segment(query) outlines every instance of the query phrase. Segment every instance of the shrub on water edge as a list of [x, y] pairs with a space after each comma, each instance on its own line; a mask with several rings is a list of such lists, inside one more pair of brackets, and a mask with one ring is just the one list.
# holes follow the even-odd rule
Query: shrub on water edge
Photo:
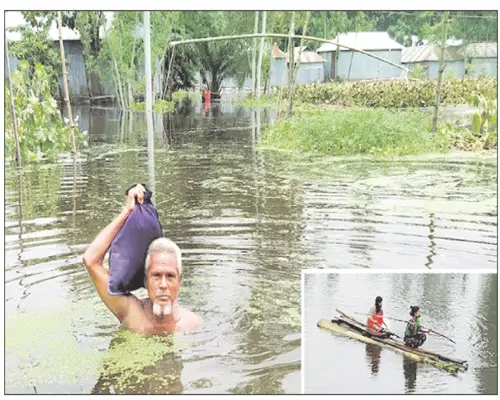
[[[50, 86], [50, 77], [43, 65], [37, 63], [31, 73], [28, 61], [21, 61], [11, 76], [14, 104], [22, 161], [27, 162], [36, 162], [46, 159], [53, 159], [59, 152], [71, 150], [70, 127], [62, 118], [57, 102], [52, 96]], [[5, 91], [4, 113], [5, 117], [5, 154], [7, 158], [15, 158], [15, 142], [12, 124], [11, 101], [11, 92], [6, 84]], [[80, 132], [77, 125], [79, 119], [75, 118], [75, 140], [78, 148], [87, 145], [86, 136], [88, 132]]]
[[310, 151], [322, 154], [341, 155], [365, 154], [372, 155], [404, 155], [446, 151], [450, 148], [449, 137], [445, 135], [432, 135], [431, 130], [431, 114], [413, 110], [407, 111], [399, 111], [380, 109], [364, 109], [359, 108], [342, 110], [320, 109], [313, 111], [305, 111], [297, 113], [291, 120], [276, 122], [265, 129], [262, 140], [262, 144], [301, 151]]
[[259, 108], [272, 106], [276, 104], [277, 98], [269, 94], [265, 94], [267, 95], [263, 95], [258, 99], [250, 95], [246, 97], [241, 99], [237, 99], [233, 100], [233, 103], [248, 108]]
[[[154, 102], [153, 107], [153, 112], [158, 113], [164, 113], [173, 111], [175, 108], [175, 104], [169, 101], [161, 99], [159, 99]], [[145, 110], [145, 102], [135, 102], [129, 105], [129, 107], [131, 111], [142, 112], [146, 111]]]
[[[435, 100], [436, 81], [427, 79], [407, 82], [401, 78], [391, 80], [356, 81], [344, 82], [333, 82], [298, 86], [295, 90], [294, 97], [297, 101], [315, 104], [333, 104], [351, 107], [415, 108], [434, 106]], [[497, 79], [493, 77], [480, 77], [476, 78], [456, 79], [443, 79], [442, 86], [441, 105], [463, 105], [469, 103], [470, 94], [475, 91], [482, 93], [487, 100], [496, 99], [497, 93]]]
[[178, 90], [172, 94], [172, 100], [177, 103], [188, 99], [192, 101], [196, 101], [200, 95], [196, 92], [190, 92], [183, 90]]

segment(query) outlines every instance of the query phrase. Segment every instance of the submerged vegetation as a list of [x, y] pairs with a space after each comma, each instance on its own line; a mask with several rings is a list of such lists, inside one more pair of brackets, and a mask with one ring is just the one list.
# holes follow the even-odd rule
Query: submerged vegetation
[[431, 114], [417, 111], [394, 111], [378, 109], [354, 108], [347, 110], [340, 110], [320, 109], [313, 111], [305, 111], [297, 112], [292, 119], [275, 123], [267, 127], [263, 135], [262, 144], [282, 148], [336, 155], [368, 154], [373, 155], [403, 155], [443, 151], [448, 147], [447, 141], [441, 136], [433, 136], [430, 131], [431, 125]]
[[259, 98], [248, 96], [244, 98], [234, 100], [234, 103], [244, 107], [253, 109], [254, 108], [260, 108], [272, 106], [276, 104], [276, 98], [271, 95], [263, 95]]
[[[175, 104], [169, 101], [160, 99], [154, 102], [153, 107], [153, 111], [156, 113], [165, 113], [173, 111], [175, 107]], [[130, 109], [133, 111], [140, 111], [144, 112], [145, 110], [145, 102], [135, 102], [130, 104]]]
[[198, 99], [199, 95], [197, 92], [181, 90], [178, 90], [172, 94], [172, 101], [177, 103], [180, 102], [187, 101], [185, 100], [191, 101], [195, 101]]
[[489, 100], [479, 92], [475, 92], [469, 99], [469, 106], [480, 108], [470, 116], [470, 123], [458, 126], [447, 123], [440, 126], [437, 133], [433, 134], [431, 128], [431, 113], [417, 109], [401, 110], [396, 109], [351, 107], [347, 108], [313, 108], [307, 105], [297, 108], [293, 118], [289, 120], [280, 120], [266, 128], [263, 135], [262, 144], [280, 148], [334, 155], [348, 155], [361, 154], [395, 156], [449, 151], [450, 149], [481, 151], [496, 148], [498, 139], [497, 116], [497, 99]]
[[442, 133], [449, 136], [452, 142], [453, 147], [460, 150], [487, 150], [497, 147], [498, 139], [497, 114], [498, 112], [496, 99], [489, 99], [480, 92], [473, 92], [469, 102], [471, 106], [479, 108], [479, 111], [473, 113], [471, 118], [470, 125], [466, 126], [454, 126], [448, 123], [441, 126]]
[[295, 91], [296, 99], [302, 102], [295, 110], [295, 114], [290, 120], [279, 120], [265, 129], [262, 143], [270, 146], [301, 151], [310, 151], [322, 154], [347, 155], [362, 154], [395, 156], [448, 151], [452, 149], [475, 151], [488, 150], [497, 147], [497, 79], [490, 77], [483, 77], [475, 79], [448, 79], [443, 81], [441, 103], [448, 105], [464, 105], [476, 109], [466, 121], [460, 125], [447, 123], [440, 125], [436, 133], [432, 134], [430, 113], [418, 110], [435, 104], [435, 82], [428, 80], [406, 82], [402, 80], [362, 82], [338, 82], [298, 87]]

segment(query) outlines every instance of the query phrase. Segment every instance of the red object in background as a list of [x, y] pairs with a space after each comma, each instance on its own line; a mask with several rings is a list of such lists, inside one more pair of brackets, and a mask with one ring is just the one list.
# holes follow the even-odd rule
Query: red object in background
[[206, 90], [205, 89], [204, 94], [205, 104], [210, 104], [210, 100], [211, 96], [210, 91]]

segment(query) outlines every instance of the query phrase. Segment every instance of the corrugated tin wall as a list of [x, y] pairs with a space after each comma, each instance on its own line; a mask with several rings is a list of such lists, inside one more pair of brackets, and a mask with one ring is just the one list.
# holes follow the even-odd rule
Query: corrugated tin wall
[[[384, 79], [399, 78], [403, 76], [404, 71], [398, 68], [363, 54], [357, 52], [345, 51], [341, 51], [337, 61], [336, 76], [341, 79], [347, 80], [352, 56], [352, 65], [349, 80], [378, 79]], [[371, 51], [370, 53], [397, 64], [401, 64], [402, 50], [394, 50], [392, 51]]]
[[324, 70], [323, 63], [309, 63], [305, 64], [301, 64], [297, 72], [296, 84], [301, 85], [306, 84], [323, 82], [324, 78]]
[[[458, 61], [447, 61], [444, 72], [445, 76], [450, 76], [451, 73], [456, 78], [460, 79], [464, 77], [465, 71], [465, 66], [463, 61], [458, 60]], [[429, 66], [425, 70], [426, 74], [429, 79], [435, 79], [438, 77], [439, 65], [439, 61], [426, 61], [417, 63], [412, 63], [404, 64], [412, 71], [417, 65], [421, 65], [422, 67]]]
[[271, 64], [271, 84], [270, 82], [271, 87], [280, 87], [282, 84], [286, 86], [288, 78], [288, 71], [286, 63], [286, 59], [282, 58], [273, 58]]
[[498, 66], [498, 60], [495, 58], [480, 58], [471, 60], [472, 72], [473, 75], [478, 75], [497, 76]]

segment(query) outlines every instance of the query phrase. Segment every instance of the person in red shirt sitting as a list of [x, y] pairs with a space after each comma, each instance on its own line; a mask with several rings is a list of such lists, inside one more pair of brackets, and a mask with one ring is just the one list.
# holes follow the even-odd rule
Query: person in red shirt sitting
[[368, 315], [367, 324], [368, 328], [378, 332], [383, 330], [383, 324], [387, 327], [383, 319], [382, 301], [383, 301], [382, 297], [377, 296], [375, 300], [375, 306], [370, 308]]

